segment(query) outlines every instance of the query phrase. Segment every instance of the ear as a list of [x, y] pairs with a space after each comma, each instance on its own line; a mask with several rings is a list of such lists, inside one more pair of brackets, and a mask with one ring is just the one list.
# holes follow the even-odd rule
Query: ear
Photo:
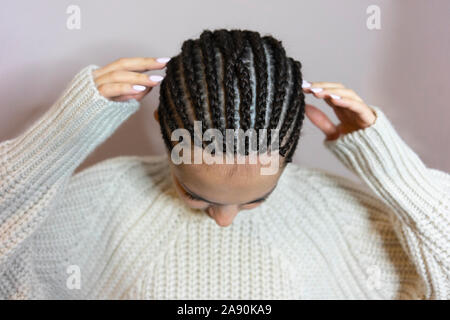
[[155, 120], [159, 123], [159, 121], [158, 108], [156, 108], [154, 112], [154, 116]]

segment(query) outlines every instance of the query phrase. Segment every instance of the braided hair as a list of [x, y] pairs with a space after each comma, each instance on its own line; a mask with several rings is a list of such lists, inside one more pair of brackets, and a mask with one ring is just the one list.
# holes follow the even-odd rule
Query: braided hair
[[[174, 129], [183, 128], [188, 130], [194, 142], [204, 147], [204, 142], [198, 141], [194, 134], [194, 121], [201, 121], [203, 134], [209, 128], [218, 130], [225, 136], [225, 129], [254, 129], [257, 135], [257, 147], [260, 152], [266, 144], [262, 144], [258, 134], [260, 129], [266, 129], [269, 146], [273, 138], [270, 129], [278, 129], [279, 154], [285, 157], [285, 163], [291, 162], [299, 139], [305, 112], [304, 94], [301, 88], [302, 80], [301, 63], [287, 56], [281, 42], [268, 35], [261, 37], [258, 32], [236, 29], [219, 29], [217, 30], [204, 30], [198, 39], [190, 39], [183, 42], [181, 53], [174, 57], [167, 63], [166, 75], [161, 83], [158, 113], [163, 139], [168, 149], [172, 150], [174, 144], [170, 137]], [[248, 141], [245, 139], [245, 155], [249, 150]]]

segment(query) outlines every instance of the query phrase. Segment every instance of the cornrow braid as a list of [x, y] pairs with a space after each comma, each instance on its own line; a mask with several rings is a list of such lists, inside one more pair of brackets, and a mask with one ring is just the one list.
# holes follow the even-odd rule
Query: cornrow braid
[[[222, 62], [224, 73], [222, 86], [224, 90], [225, 108], [225, 128], [232, 129], [236, 129], [235, 122], [235, 104], [236, 94], [234, 84], [236, 80], [235, 67], [238, 56], [230, 32], [224, 29], [221, 29], [214, 32], [217, 43], [222, 56]], [[224, 147], [226, 147], [226, 142], [224, 138]], [[233, 153], [236, 149], [236, 145], [234, 145]]]
[[[202, 135], [205, 131], [204, 124], [206, 123], [205, 112], [205, 95], [202, 91], [202, 82], [201, 67], [202, 61], [198, 53], [198, 41], [188, 40], [183, 45], [183, 49], [181, 54], [183, 57], [184, 71], [184, 77], [187, 89], [191, 98], [191, 105], [194, 110], [196, 120], [202, 122]], [[192, 137], [197, 145], [204, 147], [203, 141], [198, 141], [198, 137]], [[170, 69], [170, 66], [166, 67]]]
[[240, 126], [244, 131], [250, 128], [250, 117], [252, 98], [252, 92], [250, 80], [250, 72], [249, 68], [243, 59], [247, 60], [248, 56], [246, 51], [249, 47], [243, 47], [246, 40], [244, 32], [240, 32], [234, 31], [233, 36], [238, 48], [243, 48], [239, 58], [236, 63], [236, 69], [239, 88], [240, 94], [240, 103], [239, 107], [240, 119]]
[[[238, 115], [239, 124], [237, 128], [241, 129], [245, 131], [250, 127], [250, 106], [252, 97], [251, 92], [249, 71], [243, 60], [248, 60], [247, 53], [246, 41], [244, 32], [241, 30], [231, 30], [231, 34], [235, 47], [235, 67], [234, 72], [236, 75], [237, 83], [237, 87], [239, 94], [239, 102], [235, 109], [237, 108], [237, 113], [235, 110], [235, 116]], [[248, 151], [248, 142], [246, 138], [244, 146], [244, 150], [240, 149], [246, 156]]]
[[[257, 133], [257, 145], [259, 151], [260, 149], [260, 142], [259, 129], [263, 129], [265, 126], [266, 111], [268, 95], [268, 83], [267, 58], [259, 34], [255, 32], [247, 31], [247, 37], [249, 41], [253, 54], [255, 74], [256, 86], [256, 97], [255, 116], [255, 120], [254, 127]], [[264, 143], [261, 144], [265, 145]]]
[[[291, 134], [287, 143], [286, 154], [281, 154], [286, 157], [286, 162], [291, 162], [297, 146], [300, 135], [303, 122], [305, 114], [305, 106], [304, 95], [303, 90], [299, 90], [300, 93], [298, 98], [299, 102], [299, 106], [297, 109], [297, 113], [294, 127], [293, 128]], [[302, 64], [298, 61], [294, 61], [295, 69], [298, 70], [299, 76], [298, 80], [301, 85], [302, 82], [302, 76], [300, 71]]]
[[217, 76], [217, 66], [215, 54], [215, 51], [213, 47], [213, 43], [214, 41], [212, 32], [206, 31], [202, 33], [200, 38], [200, 42], [202, 53], [204, 58], [205, 74], [208, 94], [209, 100], [209, 106], [211, 113], [213, 127], [222, 131], [224, 130], [224, 126], [222, 124], [220, 120], [220, 116], [221, 112], [219, 108], [218, 88], [219, 86]]
[[[286, 98], [286, 91], [288, 86], [287, 77], [287, 60], [284, 48], [282, 46], [281, 42], [271, 37], [264, 37], [263, 40], [271, 47], [273, 54], [274, 59], [275, 79], [274, 85], [275, 87], [274, 97], [273, 99], [271, 111], [269, 129], [275, 129], [277, 128], [285, 98]], [[269, 146], [272, 145], [272, 140], [271, 131], [268, 131]]]
[[292, 58], [289, 58], [288, 61], [289, 66], [289, 70], [291, 70], [292, 76], [292, 80], [290, 81], [292, 92], [289, 96], [288, 102], [288, 106], [286, 111], [286, 115], [284, 119], [283, 124], [281, 127], [280, 134], [279, 133], [280, 144], [284, 143], [284, 138], [287, 132], [291, 127], [291, 125], [294, 119], [299, 106], [298, 107], [299, 99], [298, 100], [299, 92], [299, 87], [291, 84], [299, 83], [299, 71], [296, 67]]
[[[200, 90], [197, 86], [197, 75], [195, 71], [193, 58], [193, 54], [194, 40], [188, 40], [183, 43], [181, 55], [183, 73], [182, 74], [182, 78], [184, 82], [185, 93], [187, 97], [187, 102], [189, 103], [193, 121], [199, 121], [204, 122], [204, 115], [202, 106], [203, 104], [202, 97], [200, 93]], [[194, 137], [195, 145], [202, 146], [202, 141], [198, 141], [198, 137]]]
[[188, 118], [186, 107], [186, 102], [187, 100], [182, 88], [182, 84], [180, 80], [180, 72], [182, 72], [182, 66], [180, 69], [181, 57], [179, 56], [175, 58], [173, 62], [177, 64], [177, 68], [171, 68], [167, 74], [169, 78], [168, 84], [168, 88], [170, 91], [170, 97], [172, 97], [172, 102], [177, 111], [176, 113], [180, 118], [182, 122], [184, 127], [192, 133], [193, 133], [193, 127], [192, 123]]
[[172, 144], [171, 140], [169, 136], [169, 132], [172, 132], [172, 130], [168, 129], [167, 120], [168, 118], [166, 114], [167, 110], [167, 106], [166, 108], [164, 101], [165, 99], [165, 95], [160, 95], [160, 106], [157, 110], [163, 139], [166, 145], [166, 146], [170, 146], [170, 150], [172, 148]]
[[[194, 140], [193, 121], [201, 121], [203, 134], [207, 128], [217, 129], [226, 137], [226, 129], [255, 129], [257, 136], [257, 147], [260, 152], [267, 146], [260, 140], [259, 129], [267, 129], [267, 136], [270, 146], [275, 138], [279, 139], [279, 154], [285, 157], [285, 162], [291, 162], [299, 139], [305, 112], [304, 92], [301, 88], [302, 80], [301, 63], [287, 56], [281, 41], [267, 35], [263, 37], [257, 32], [237, 29], [219, 29], [217, 30], [204, 30], [198, 39], [190, 39], [183, 42], [181, 53], [170, 60], [167, 65], [166, 76], [161, 83], [158, 113], [160, 120], [163, 139], [170, 152], [174, 144], [168, 139], [174, 130], [181, 127], [189, 131]], [[246, 155], [250, 152], [247, 139], [243, 150]], [[280, 129], [277, 137], [271, 135], [271, 129]], [[205, 149], [205, 142], [200, 142], [201, 147]], [[238, 151], [234, 143], [234, 154]], [[224, 148], [226, 143], [224, 138]]]
[[196, 73], [194, 67], [193, 56], [193, 52], [194, 40], [189, 40], [184, 42], [181, 54], [183, 66], [183, 77], [187, 90], [187, 94], [189, 97], [189, 101], [194, 109], [195, 119], [201, 121], [202, 121], [203, 117], [203, 110], [202, 106], [203, 102], [201, 99], [201, 95], [197, 86], [198, 80], [197, 82]]

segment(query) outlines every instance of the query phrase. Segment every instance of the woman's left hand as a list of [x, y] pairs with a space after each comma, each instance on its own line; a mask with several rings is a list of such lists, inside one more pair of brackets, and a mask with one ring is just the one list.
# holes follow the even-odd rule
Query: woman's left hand
[[340, 124], [336, 125], [327, 117], [325, 113], [313, 105], [305, 104], [305, 112], [307, 116], [311, 121], [316, 126], [326, 135], [326, 140], [335, 140], [342, 134], [348, 133], [371, 126], [375, 122], [376, 118], [375, 111], [371, 108], [352, 90], [339, 83], [329, 82], [310, 82], [304, 81], [302, 86], [305, 93], [312, 94], [317, 98], [324, 99], [327, 104], [332, 107], [336, 115], [341, 122]]

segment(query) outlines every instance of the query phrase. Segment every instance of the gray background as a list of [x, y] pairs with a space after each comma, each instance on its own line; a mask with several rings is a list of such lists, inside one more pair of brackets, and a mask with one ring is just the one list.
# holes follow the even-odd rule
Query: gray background
[[[178, 55], [184, 40], [198, 37], [203, 29], [228, 28], [249, 29], [272, 35], [282, 41], [289, 55], [302, 62], [304, 78], [311, 81], [337, 81], [356, 91], [368, 104], [377, 105], [384, 111], [404, 141], [417, 153], [427, 166], [450, 172], [450, 148], [449, 65], [449, 26], [450, 0], [422, 0], [370, 1], [361, 0], [269, 1], [258, 0], [196, 1], [120, 1], [116, 0], [76, 1], [49, 0], [43, 1], [16, 0], [1, 2], [0, 21], [0, 97], [0, 141], [17, 136], [43, 114], [57, 98], [74, 75], [83, 67], [92, 63], [102, 66], [121, 57], [142, 56], [157, 57]], [[91, 154], [78, 170], [104, 159], [119, 155], [163, 154], [164, 148], [158, 126], [153, 117], [153, 112], [158, 103], [159, 86], [144, 99], [141, 109], [119, 128], [113, 136]], [[294, 162], [307, 166], [322, 168], [358, 181], [322, 144], [324, 135], [306, 119]], [[381, 30], [368, 30], [366, 26], [366, 8], [373, 3], [381, 8]], [[66, 29], [66, 9], [71, 3], [81, 7], [81, 30]], [[326, 104], [309, 96], [308, 103], [314, 103], [336, 121], [335, 115]], [[153, 74], [165, 74], [158, 71]]]

